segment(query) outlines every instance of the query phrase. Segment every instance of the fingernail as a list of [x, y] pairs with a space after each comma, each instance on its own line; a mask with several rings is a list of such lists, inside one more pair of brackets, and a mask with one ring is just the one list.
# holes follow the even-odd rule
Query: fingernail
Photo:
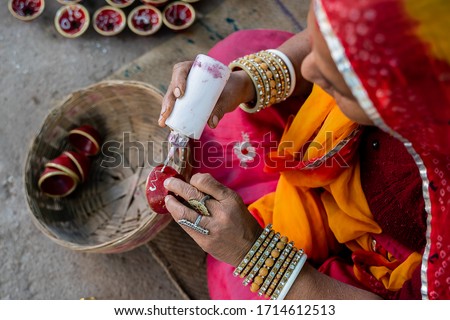
[[212, 120], [214, 128], [215, 127], [218, 125], [219, 119], [217, 115], [214, 115]]
[[177, 86], [174, 90], [174, 92], [173, 92], [175, 97], [178, 98], [181, 96], [181, 91]]
[[170, 180], [171, 182], [172, 178], [167, 178], [164, 182], [163, 184], [165, 188], [166, 187], [170, 184]]

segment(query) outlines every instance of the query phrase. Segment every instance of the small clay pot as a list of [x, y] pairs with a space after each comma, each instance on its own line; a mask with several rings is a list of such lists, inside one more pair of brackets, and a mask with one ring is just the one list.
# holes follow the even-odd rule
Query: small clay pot
[[8, 8], [12, 15], [16, 18], [23, 21], [30, 21], [35, 19], [42, 14], [45, 7], [45, 0], [9, 0], [8, 4]]
[[106, 0], [106, 2], [110, 5], [114, 7], [120, 8], [124, 8], [129, 6], [136, 0]]
[[56, 28], [59, 33], [65, 37], [70, 38], [75, 38], [80, 36], [85, 33], [88, 28], [90, 22], [90, 18], [89, 13], [85, 7], [79, 4], [72, 4], [61, 7], [56, 13], [54, 22]]
[[169, 0], [140, 0], [141, 2], [141, 3], [155, 6], [157, 7], [165, 5]]
[[91, 162], [89, 158], [86, 156], [82, 154], [76, 152], [70, 151], [66, 151], [62, 153], [70, 159], [77, 169], [77, 173], [82, 183], [86, 181], [89, 174]]
[[135, 33], [142, 36], [146, 36], [151, 35], [157, 32], [161, 27], [163, 22], [162, 17], [161, 11], [154, 6], [150, 5], [142, 5], [137, 7], [130, 12], [128, 16], [128, 27]]
[[80, 2], [83, 0], [58, 0], [56, 1], [64, 5], [75, 4]]
[[163, 21], [166, 26], [171, 29], [177, 31], [183, 30], [188, 28], [194, 23], [196, 15], [195, 11], [192, 5], [181, 1], [176, 1], [171, 3], [166, 6], [163, 12]]
[[38, 181], [38, 185], [41, 191], [48, 196], [58, 198], [67, 196], [73, 192], [76, 189], [78, 181], [72, 176], [65, 172], [54, 168], [47, 167], [41, 175]]
[[101, 137], [99, 133], [96, 129], [88, 125], [84, 125], [77, 128], [71, 130], [68, 137], [69, 143], [81, 154], [88, 156], [93, 156], [97, 155], [100, 151], [101, 147]]
[[105, 6], [98, 9], [94, 14], [92, 23], [95, 30], [100, 34], [106, 36], [111, 36], [116, 35], [123, 31], [126, 25], [126, 17], [123, 11], [119, 8], [114, 7], [110, 6]]

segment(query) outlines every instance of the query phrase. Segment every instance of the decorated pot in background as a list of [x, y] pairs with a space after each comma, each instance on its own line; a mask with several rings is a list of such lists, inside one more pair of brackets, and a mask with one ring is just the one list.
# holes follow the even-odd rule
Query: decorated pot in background
[[56, 28], [59, 33], [65, 37], [70, 38], [75, 38], [83, 34], [88, 28], [90, 21], [89, 13], [85, 7], [79, 4], [72, 4], [61, 7], [56, 13], [54, 22]]
[[111, 36], [116, 35], [123, 31], [126, 25], [126, 17], [123, 11], [119, 8], [114, 7], [110, 6], [105, 6], [98, 9], [94, 14], [92, 21], [93, 26], [96, 31], [100, 34], [106, 36]]
[[195, 11], [192, 5], [181, 1], [176, 1], [171, 3], [166, 6], [163, 12], [163, 21], [166, 26], [171, 29], [177, 31], [186, 29], [194, 23], [196, 15]]
[[163, 22], [161, 13], [159, 9], [154, 6], [150, 5], [142, 5], [135, 8], [129, 13], [128, 18], [128, 27], [135, 33], [139, 35], [146, 36], [156, 33], [161, 27]]
[[9, 0], [8, 4], [8, 8], [12, 15], [16, 18], [23, 21], [30, 21], [35, 19], [42, 14], [45, 7], [45, 0]]

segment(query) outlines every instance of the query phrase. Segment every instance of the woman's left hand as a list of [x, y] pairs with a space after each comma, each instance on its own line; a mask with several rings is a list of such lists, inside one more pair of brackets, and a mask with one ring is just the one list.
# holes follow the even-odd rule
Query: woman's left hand
[[[170, 178], [165, 181], [164, 186], [169, 190], [183, 198], [187, 201], [192, 199], [201, 200], [206, 194], [212, 197], [204, 202], [211, 216], [203, 216], [199, 224], [201, 228], [209, 230], [209, 235], [202, 234], [188, 227], [181, 225], [185, 231], [189, 234], [204, 251], [212, 255], [217, 259], [232, 265], [237, 266], [244, 257], [259, 236], [262, 230], [255, 218], [251, 215], [246, 206], [238, 194], [232, 190], [222, 185], [209, 174], [194, 174], [190, 180], [190, 184], [175, 178]], [[167, 208], [177, 222], [183, 218], [193, 223], [200, 214], [181, 203], [173, 196], [170, 195], [165, 198]]]

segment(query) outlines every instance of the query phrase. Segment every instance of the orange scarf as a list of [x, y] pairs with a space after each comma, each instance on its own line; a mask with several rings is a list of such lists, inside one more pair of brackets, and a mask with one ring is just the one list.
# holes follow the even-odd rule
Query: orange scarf
[[[372, 234], [380, 234], [382, 230], [374, 220], [371, 213], [361, 186], [359, 158], [355, 156], [360, 127], [345, 117], [335, 103], [334, 99], [317, 86], [314, 86], [312, 93], [283, 134], [278, 150], [269, 154], [266, 166], [266, 171], [280, 171], [280, 177], [276, 191], [267, 195], [250, 205], [249, 209], [266, 224], [272, 223], [275, 230], [295, 241], [297, 247], [303, 248], [312, 262], [321, 263], [338, 251], [340, 244], [344, 244], [354, 252], [361, 249], [374, 255], [379, 255], [372, 251]], [[378, 257], [369, 271], [390, 290], [399, 290], [405, 281], [411, 278], [413, 272], [421, 261], [421, 254], [414, 253], [402, 263], [395, 263], [395, 258], [384, 259], [381, 263]], [[356, 277], [361, 277], [361, 270], [355, 265], [354, 269]]]

